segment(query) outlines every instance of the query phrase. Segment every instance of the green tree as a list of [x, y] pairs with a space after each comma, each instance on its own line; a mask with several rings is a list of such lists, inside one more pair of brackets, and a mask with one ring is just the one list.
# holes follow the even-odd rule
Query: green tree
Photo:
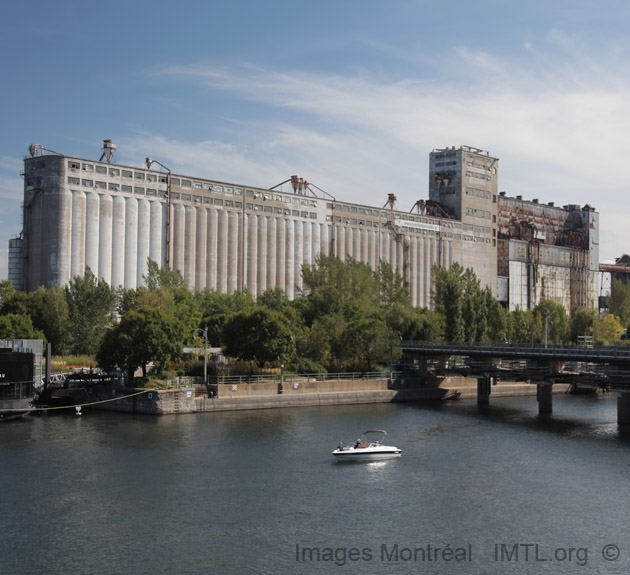
[[464, 293], [463, 280], [464, 269], [456, 261], [450, 269], [433, 266], [433, 303], [435, 308], [444, 318], [445, 331], [444, 336], [447, 341], [463, 341], [466, 335], [464, 321], [464, 308], [463, 297]]
[[208, 326], [208, 340], [214, 348], [223, 346], [224, 342], [223, 338], [227, 321], [234, 314], [240, 312], [250, 311], [254, 309], [256, 304], [249, 292], [236, 292], [232, 294], [223, 294], [213, 290], [204, 290], [195, 294], [197, 305], [202, 317], [198, 327]]
[[568, 329], [568, 318], [565, 310], [563, 306], [549, 300], [542, 300], [533, 310], [534, 332], [537, 343], [561, 344], [566, 342], [569, 334]]
[[372, 309], [379, 306], [381, 298], [379, 284], [375, 279], [375, 275], [367, 264], [351, 259], [344, 263], [336, 257], [319, 254], [311, 266], [304, 264], [302, 268], [303, 287], [301, 294], [305, 299], [299, 305], [305, 324], [309, 327], [318, 318], [331, 314], [341, 313], [347, 302], [351, 301], [365, 309]]
[[34, 326], [43, 332], [55, 355], [63, 355], [69, 352], [68, 342], [70, 329], [68, 303], [64, 289], [57, 286], [47, 289], [42, 286], [30, 295], [30, 301], [31, 315]]
[[508, 342], [517, 343], [531, 344], [533, 341], [533, 336], [532, 332], [533, 328], [533, 315], [531, 311], [524, 311], [519, 308], [511, 312], [506, 312], [506, 330]]
[[34, 328], [33, 324], [29, 315], [8, 313], [0, 316], [0, 339], [4, 340], [21, 339], [40, 339], [46, 342], [44, 333]]
[[181, 324], [177, 318], [160, 309], [142, 307], [136, 310], [129, 311], [122, 317], [120, 322], [106, 333], [98, 353], [97, 358], [99, 365], [108, 370], [117, 367], [128, 372], [130, 378], [138, 368], [142, 368], [145, 377], [148, 363], [154, 362], [159, 371], [163, 369], [169, 361], [181, 355], [183, 348], [183, 335], [180, 328]]
[[103, 280], [98, 280], [88, 266], [83, 277], [75, 276], [65, 289], [68, 308], [70, 342], [71, 352], [79, 354], [95, 354], [98, 350], [107, 328], [111, 324], [115, 301], [115, 294], [111, 287]]
[[608, 313], [602, 320], [595, 323], [594, 330], [595, 341], [599, 344], [610, 344], [618, 339], [618, 335], [623, 329], [622, 325], [618, 316]]
[[404, 284], [403, 278], [398, 272], [393, 270], [392, 266], [387, 262], [381, 260], [376, 274], [380, 292], [381, 302], [383, 306], [394, 306], [399, 305], [404, 307], [411, 306], [411, 302], [408, 291]]
[[266, 363], [277, 361], [283, 353], [288, 354], [291, 347], [290, 343], [292, 336], [289, 324], [285, 317], [278, 312], [262, 307], [258, 307], [251, 311], [243, 311], [232, 315], [228, 320], [225, 326], [223, 338], [224, 343], [223, 350], [226, 355], [248, 361], [255, 361], [259, 367], [263, 367]]
[[355, 358], [370, 371], [375, 363], [387, 363], [390, 346], [390, 334], [385, 322], [378, 313], [366, 313], [364, 309], [350, 304], [345, 309], [346, 324], [343, 334], [343, 340], [346, 344], [345, 355]]
[[573, 343], [578, 343], [578, 336], [592, 335], [594, 327], [598, 321], [597, 312], [594, 310], [581, 307], [573, 311], [571, 316], [569, 325], [570, 341]]
[[618, 316], [623, 326], [624, 325], [630, 325], [630, 284], [617, 279], [613, 279], [611, 287], [611, 294], [609, 298], [609, 313]]
[[6, 302], [13, 298], [16, 292], [16, 291], [11, 281], [7, 279], [3, 280], [0, 280], [0, 308], [1, 310], [5, 303]]
[[444, 328], [442, 315], [436, 311], [429, 310], [425, 308], [415, 308], [410, 305], [402, 305], [399, 304], [389, 307], [385, 311], [387, 324], [390, 332], [395, 334], [405, 340], [428, 341], [440, 341], [443, 337]]
[[202, 323], [202, 315], [195, 295], [188, 289], [180, 272], [171, 270], [168, 266], [160, 269], [157, 263], [149, 259], [147, 274], [144, 279], [148, 292], [159, 296], [160, 308], [178, 319], [180, 323], [180, 328], [185, 335], [185, 339], [191, 338], [197, 329]]

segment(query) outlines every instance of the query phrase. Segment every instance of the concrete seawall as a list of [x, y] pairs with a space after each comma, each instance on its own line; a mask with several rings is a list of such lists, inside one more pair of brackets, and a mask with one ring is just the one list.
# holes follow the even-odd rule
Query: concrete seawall
[[[304, 378], [304, 381], [296, 381], [279, 392], [277, 383], [262, 383], [220, 384], [212, 390], [218, 393], [218, 397], [208, 397], [205, 388], [201, 386], [167, 390], [144, 390], [133, 388], [121, 388], [114, 390], [106, 386], [97, 386], [90, 390], [83, 390], [80, 396], [76, 396], [77, 403], [100, 402], [92, 408], [105, 410], [154, 415], [262, 409], [285, 407], [323, 406], [380, 403], [427, 401], [445, 399], [457, 391], [461, 399], [477, 399], [476, 379], [446, 378], [439, 387], [429, 387], [399, 380], [391, 389], [388, 379], [339, 381], [317, 381]], [[506, 383], [492, 386], [491, 397], [521, 396], [536, 396], [537, 386], [525, 383]], [[565, 393], [568, 385], [555, 384], [553, 393]]]

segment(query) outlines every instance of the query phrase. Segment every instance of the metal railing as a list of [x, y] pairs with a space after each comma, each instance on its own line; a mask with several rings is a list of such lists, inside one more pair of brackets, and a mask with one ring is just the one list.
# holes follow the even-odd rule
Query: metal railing
[[[330, 373], [292, 374], [285, 374], [282, 378], [283, 383], [290, 386], [294, 383], [321, 382], [326, 381], [358, 381], [363, 380], [386, 379], [390, 378], [390, 372], [382, 370], [380, 371], [366, 372]], [[208, 377], [208, 384], [212, 385], [221, 384], [233, 385], [240, 384], [279, 384], [281, 381], [281, 374], [259, 374], [252, 375], [214, 376]]]
[[542, 344], [529, 345], [517, 343], [497, 344], [467, 343], [432, 343], [412, 341], [402, 341], [400, 347], [405, 351], [415, 351], [430, 354], [464, 356], [517, 358], [530, 359], [569, 360], [592, 362], [603, 362], [630, 363], [630, 346], [586, 346], [550, 344], [546, 346]]

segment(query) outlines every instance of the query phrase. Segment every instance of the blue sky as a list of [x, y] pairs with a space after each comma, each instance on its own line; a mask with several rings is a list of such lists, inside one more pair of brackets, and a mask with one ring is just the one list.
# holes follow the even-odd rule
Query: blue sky
[[417, 200], [428, 196], [428, 155], [433, 148], [464, 144], [481, 148], [499, 158], [499, 188], [509, 194], [559, 204], [592, 204], [601, 214], [600, 259], [608, 261], [630, 250], [629, 188], [630, 128], [630, 2], [613, 0], [469, 1], [380, 0], [145, 2], [43, 2], [38, 0], [6, 5], [0, 25], [0, 52], [2, 60], [0, 167], [0, 278], [7, 278], [7, 240], [21, 232], [22, 160], [32, 142], [68, 155], [98, 159], [103, 139], [115, 140], [118, 164], [140, 165], [150, 155], [176, 172], [268, 188], [296, 173], [341, 200], [383, 206], [389, 192], [398, 195], [398, 209], [409, 210]]

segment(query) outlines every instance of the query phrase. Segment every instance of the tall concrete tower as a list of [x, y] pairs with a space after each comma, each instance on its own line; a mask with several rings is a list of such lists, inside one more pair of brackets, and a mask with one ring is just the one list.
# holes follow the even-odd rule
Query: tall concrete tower
[[431, 201], [439, 203], [457, 220], [461, 221], [461, 236], [464, 255], [462, 260], [464, 267], [472, 267], [483, 285], [488, 285], [496, 295], [497, 277], [497, 226], [498, 160], [485, 151], [469, 146], [434, 149], [430, 155], [429, 186], [429, 197]]

